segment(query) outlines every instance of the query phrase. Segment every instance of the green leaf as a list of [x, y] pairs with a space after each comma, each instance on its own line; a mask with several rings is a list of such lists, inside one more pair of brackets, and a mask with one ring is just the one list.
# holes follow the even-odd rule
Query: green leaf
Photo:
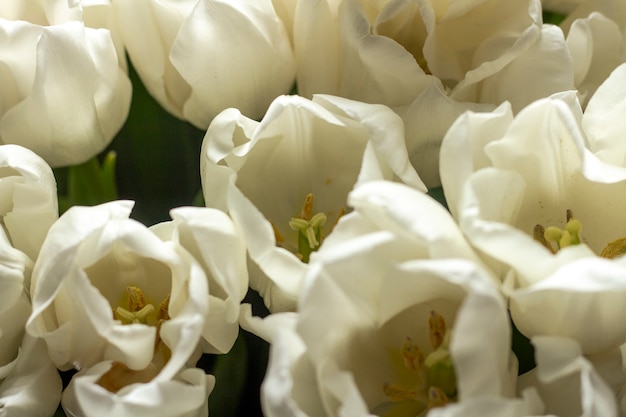
[[191, 204], [200, 186], [200, 149], [205, 132], [169, 114], [150, 96], [131, 65], [129, 75], [133, 85], [133, 95], [129, 116], [125, 124], [109, 146], [108, 150], [115, 150], [117, 154], [117, 184], [120, 198], [136, 201], [132, 216], [147, 225], [169, 220], [169, 212], [172, 208]]
[[543, 21], [545, 24], [549, 24], [558, 25], [564, 21], [567, 16], [566, 15], [554, 12], [547, 11], [543, 11]]
[[434, 187], [436, 188], [429, 189], [427, 194], [436, 200], [440, 203], [447, 209], [448, 209], [447, 203], [446, 201], [444, 192], [442, 187]]
[[216, 379], [216, 385], [209, 397], [209, 416], [235, 417], [238, 415], [238, 409], [245, 400], [242, 396], [247, 377], [248, 367], [248, 352], [246, 340], [241, 333], [231, 350], [228, 354], [217, 356], [215, 362], [212, 372]]
[[68, 167], [63, 173], [55, 172], [59, 179], [59, 205], [61, 213], [65, 211], [70, 207], [74, 205], [83, 205], [90, 206], [117, 199], [117, 190], [115, 174], [116, 157], [115, 152], [107, 152], [101, 163], [97, 156], [82, 164]]

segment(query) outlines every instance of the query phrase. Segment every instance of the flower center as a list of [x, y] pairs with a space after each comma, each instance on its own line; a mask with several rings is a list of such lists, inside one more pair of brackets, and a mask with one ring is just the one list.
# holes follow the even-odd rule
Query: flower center
[[576, 245], [581, 243], [581, 237], [582, 225], [580, 221], [573, 217], [572, 211], [568, 209], [566, 212], [566, 225], [564, 229], [560, 229], [554, 226], [551, 226], [546, 229], [541, 225], [537, 224], [534, 229], [533, 234], [534, 239], [541, 243], [545, 247], [550, 250], [553, 254], [557, 252], [561, 249], [568, 246]]
[[119, 362], [113, 362], [111, 369], [100, 377], [97, 384], [114, 393], [124, 387], [133, 383], [146, 383], [150, 381], [156, 376], [171, 357], [171, 351], [163, 342], [160, 337], [160, 328], [163, 323], [170, 319], [168, 309], [170, 298], [170, 294], [161, 302], [155, 315], [155, 306], [146, 303], [143, 291], [138, 286], [127, 286], [126, 290], [127, 302], [127, 308], [119, 306], [113, 311], [114, 317], [119, 320], [125, 325], [134, 324], [141, 324], [155, 326], [157, 330], [155, 339], [153, 360], [147, 367], [141, 370], [133, 370], [123, 363]]
[[[297, 249], [295, 253], [298, 258], [304, 263], [308, 263], [311, 253], [319, 249], [323, 240], [326, 236], [322, 234], [322, 227], [327, 223], [327, 215], [322, 212], [314, 213], [313, 209], [315, 197], [311, 192], [305, 196], [305, 198], [302, 209], [299, 217], [293, 217], [289, 220], [288, 224], [291, 229], [298, 232], [297, 237]], [[282, 244], [285, 239], [273, 224], [277, 244]], [[338, 222], [339, 218], [345, 214], [345, 208], [341, 208], [333, 226]]]
[[[545, 228], [541, 225], [537, 224], [534, 229], [533, 234], [533, 238], [547, 248], [551, 253], [555, 254], [560, 250], [566, 247], [580, 244], [582, 241], [581, 235], [582, 227], [582, 223], [574, 217], [572, 211], [568, 209], [566, 212], [566, 224], [564, 229], [559, 229], [558, 227], [552, 226]], [[626, 254], [626, 236], [609, 242], [601, 252], [600, 256], [605, 258], [612, 259], [618, 256]]]
[[443, 317], [432, 310], [429, 317], [429, 337], [432, 349], [431, 353], [426, 356], [408, 335], [402, 343], [400, 350], [403, 366], [413, 374], [410, 383], [384, 383], [383, 388], [383, 394], [390, 400], [377, 406], [373, 411], [381, 417], [392, 416], [415, 416], [424, 410], [445, 405], [455, 400], [457, 395], [455, 370], [449, 350], [449, 341], [450, 335]]
[[100, 377], [97, 383], [99, 385], [111, 392], [115, 393], [126, 386], [135, 383], [146, 383], [150, 381], [158, 374], [159, 370], [152, 362], [145, 369], [139, 370], [133, 370], [129, 368], [124, 364], [116, 361], [112, 363], [111, 369]]
[[127, 294], [127, 308], [119, 306], [114, 310], [114, 317], [119, 320], [124, 324], [142, 324], [159, 326], [162, 321], [169, 319], [167, 306], [169, 302], [169, 294], [164, 301], [160, 303], [155, 319], [152, 318], [155, 307], [151, 304], [146, 304], [143, 292], [139, 287], [133, 286], [127, 286], [126, 290]]

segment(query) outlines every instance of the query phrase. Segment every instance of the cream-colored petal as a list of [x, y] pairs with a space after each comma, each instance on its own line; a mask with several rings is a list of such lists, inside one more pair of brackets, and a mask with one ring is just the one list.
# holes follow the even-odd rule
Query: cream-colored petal
[[594, 12], [584, 19], [577, 19], [572, 25], [566, 39], [567, 44], [572, 56], [574, 67], [575, 84], [578, 90], [584, 107], [598, 87], [621, 62], [623, 62], [621, 55], [622, 44], [624, 43], [624, 37], [618, 25], [609, 18], [599, 13]]
[[196, 5], [189, 16], [181, 26], [172, 45], [169, 56], [172, 63], [191, 88], [191, 93], [183, 108], [184, 117], [199, 128], [206, 128], [214, 117], [222, 110], [232, 107], [238, 108], [245, 114], [254, 119], [260, 119], [273, 99], [281, 94], [288, 93], [292, 87], [295, 75], [295, 64], [289, 38], [283, 24], [276, 14], [270, 0], [252, 2], [242, 1], [200, 0]]
[[622, 64], [613, 71], [610, 75], [600, 86], [591, 98], [582, 118], [582, 124], [588, 137], [590, 150], [603, 161], [619, 167], [626, 167], [626, 146], [621, 138], [622, 134], [626, 128], [626, 121], [621, 116], [626, 108], [626, 87], [626, 64]]
[[75, 375], [63, 394], [62, 403], [65, 412], [71, 416], [101, 417], [113, 415], [124, 417], [147, 415], [158, 417], [207, 416], [207, 399], [215, 384], [215, 378], [196, 368], [188, 368], [174, 378], [164, 381], [151, 381], [147, 383], [138, 383], [127, 386], [116, 393], [110, 392], [97, 384], [99, 378], [111, 368], [111, 362], [102, 362]]
[[[44, 28], [36, 45], [30, 45], [37, 50], [37, 63], [31, 92], [25, 99], [7, 111], [0, 121], [0, 133], [3, 143], [16, 143], [33, 150], [40, 155], [52, 166], [77, 164], [85, 161], [105, 148], [126, 119], [130, 105], [131, 85], [126, 75], [118, 66], [118, 57], [108, 31], [86, 28], [78, 22], [70, 22], [63, 25]], [[72, 102], [73, 106], [58, 106], [59, 102]]]
[[602, 352], [613, 349], [626, 342], [626, 332], [620, 324], [620, 319], [626, 312], [626, 304], [622, 301], [626, 292], [626, 285], [623, 281], [624, 267], [607, 260], [593, 257], [570, 262], [536, 284], [515, 291], [510, 294], [510, 309], [513, 320], [520, 331], [530, 338], [537, 336], [557, 336], [570, 338], [577, 341], [585, 354]]
[[45, 342], [26, 335], [23, 340], [22, 345], [15, 366], [9, 375], [0, 385], [0, 400], [3, 404], [2, 411], [6, 416], [20, 416], [25, 415], [37, 417], [49, 416], [53, 414], [57, 408], [61, 397], [62, 383], [57, 370], [47, 354]]

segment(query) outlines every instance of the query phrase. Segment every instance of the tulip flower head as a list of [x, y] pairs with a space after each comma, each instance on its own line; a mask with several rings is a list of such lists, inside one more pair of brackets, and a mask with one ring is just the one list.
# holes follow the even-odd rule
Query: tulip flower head
[[398, 116], [385, 106], [366, 104], [329, 96], [317, 96], [313, 101], [297, 96], [281, 96], [275, 100], [262, 122], [255, 122], [234, 109], [225, 110], [213, 121], [204, 138], [201, 163], [203, 191], [207, 206], [217, 208], [229, 214], [243, 235], [253, 266], [250, 270], [250, 285], [261, 293], [271, 310], [294, 309], [302, 278], [312, 253], [319, 249], [347, 209], [346, 199], [350, 190], [358, 184], [378, 179], [398, 179], [424, 191], [424, 186], [409, 162], [403, 142], [403, 126]]

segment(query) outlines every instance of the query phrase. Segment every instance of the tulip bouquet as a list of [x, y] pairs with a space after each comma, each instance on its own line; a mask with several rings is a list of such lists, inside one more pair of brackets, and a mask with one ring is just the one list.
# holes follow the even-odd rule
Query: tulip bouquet
[[264, 416], [269, 417], [579, 417], [626, 417], [626, 227], [620, 219], [626, 210], [626, 2], [622, 0], [0, 0], [0, 308], [0, 416], [138, 417]]

